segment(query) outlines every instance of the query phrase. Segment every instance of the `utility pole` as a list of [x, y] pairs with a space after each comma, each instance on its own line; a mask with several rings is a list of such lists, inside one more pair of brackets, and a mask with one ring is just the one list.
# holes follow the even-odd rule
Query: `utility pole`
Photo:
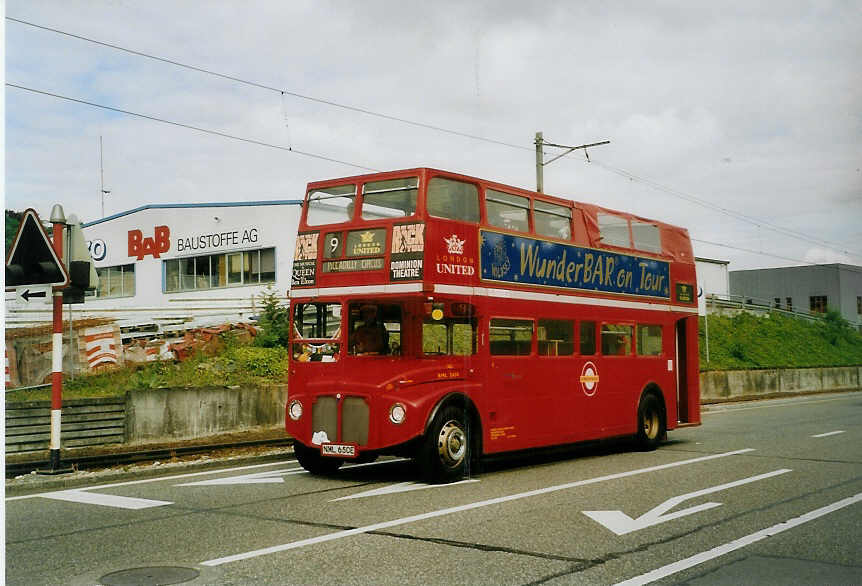
[[103, 156], [102, 137], [100, 134], [100, 182], [101, 204], [101, 217], [104, 218], [105, 216], [105, 211], [104, 207], [105, 199], [105, 195], [112, 193], [110, 190], [105, 190], [104, 185], [103, 160]]
[[543, 132], [536, 132], [535, 137], [536, 174], [537, 192], [543, 193], [543, 169], [544, 165], [543, 158]]
[[[543, 193], [543, 168], [551, 163], [575, 150], [583, 149], [589, 162], [589, 156], [586, 149], [591, 147], [609, 144], [611, 141], [604, 141], [574, 146], [563, 145], [546, 142], [544, 141], [542, 132], [536, 132], [535, 138], [536, 154], [536, 170], [537, 192]], [[564, 152], [554, 157], [547, 161], [544, 161], [543, 147], [547, 147], [566, 149]]]

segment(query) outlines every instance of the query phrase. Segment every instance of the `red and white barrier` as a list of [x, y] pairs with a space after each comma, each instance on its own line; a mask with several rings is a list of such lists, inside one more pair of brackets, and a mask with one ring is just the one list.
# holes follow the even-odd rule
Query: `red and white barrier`
[[119, 363], [119, 354], [115, 338], [114, 325], [106, 325], [86, 329], [83, 333], [83, 338], [85, 345], [85, 351], [88, 367], [91, 369], [100, 364], [106, 363], [115, 365]]

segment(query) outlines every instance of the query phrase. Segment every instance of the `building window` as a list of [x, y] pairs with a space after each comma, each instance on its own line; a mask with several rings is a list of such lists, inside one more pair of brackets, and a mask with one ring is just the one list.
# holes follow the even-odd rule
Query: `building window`
[[275, 248], [208, 255], [178, 259], [164, 260], [165, 281], [164, 292], [174, 292], [211, 289], [235, 286], [244, 286], [271, 283], [275, 283]]
[[774, 300], [774, 308], [776, 309], [780, 309], [781, 307], [781, 298], [779, 297], [775, 297]]
[[825, 313], [827, 308], [827, 296], [810, 296], [810, 311], [816, 313]]
[[786, 304], [786, 310], [792, 312], [793, 310], [792, 299], [791, 297], [787, 297], [785, 298]]
[[135, 264], [128, 264], [118, 266], [95, 268], [99, 279], [99, 285], [97, 289], [91, 292], [87, 292], [87, 296], [99, 298], [108, 298], [131, 297], [135, 295]]
[[862, 296], [857, 296], [857, 315], [862, 315]]

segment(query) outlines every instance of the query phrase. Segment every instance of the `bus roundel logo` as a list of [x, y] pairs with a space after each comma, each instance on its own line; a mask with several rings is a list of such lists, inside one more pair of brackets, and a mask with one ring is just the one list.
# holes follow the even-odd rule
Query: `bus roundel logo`
[[594, 363], [590, 362], [586, 362], [584, 365], [579, 379], [583, 390], [586, 395], [591, 397], [596, 393], [599, 381], [598, 371]]

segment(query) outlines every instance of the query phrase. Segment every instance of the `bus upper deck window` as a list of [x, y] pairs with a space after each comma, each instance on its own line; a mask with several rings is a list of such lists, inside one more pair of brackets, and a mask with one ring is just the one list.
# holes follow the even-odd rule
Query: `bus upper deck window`
[[306, 224], [311, 225], [320, 225], [346, 222], [353, 219], [356, 194], [356, 186], [352, 184], [325, 188], [309, 191], [307, 199], [307, 209]]
[[661, 253], [662, 249], [659, 229], [656, 225], [635, 220], [632, 220], [631, 224], [634, 243], [634, 248], [645, 251], [655, 253]]
[[361, 215], [364, 220], [410, 216], [415, 213], [418, 193], [418, 177], [404, 178], [366, 183], [363, 187], [363, 201]]
[[529, 198], [487, 189], [485, 198], [488, 223], [497, 227], [525, 232], [529, 231]]
[[430, 180], [428, 185], [426, 206], [429, 214], [436, 217], [472, 222], [479, 222], [479, 211], [478, 188], [473, 184], [440, 177], [435, 177]]
[[535, 230], [537, 234], [554, 238], [565, 239], [571, 239], [571, 224], [572, 212], [570, 208], [563, 206], [537, 200], [534, 200], [534, 220]]
[[629, 224], [628, 219], [624, 217], [606, 213], [598, 213], [597, 218], [599, 226], [601, 240], [603, 244], [627, 248], [632, 248], [629, 230]]

